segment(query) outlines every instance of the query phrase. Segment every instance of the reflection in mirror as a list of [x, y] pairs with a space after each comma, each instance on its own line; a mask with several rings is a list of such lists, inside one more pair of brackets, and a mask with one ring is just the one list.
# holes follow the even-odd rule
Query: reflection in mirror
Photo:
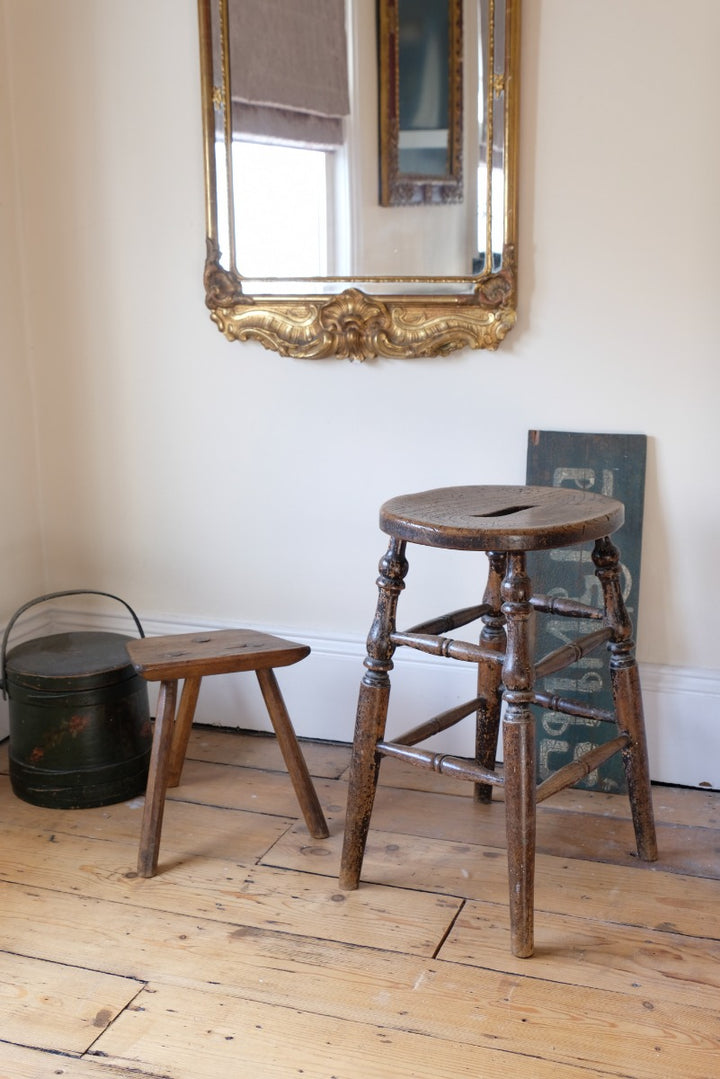
[[462, 0], [378, 0], [380, 202], [384, 206], [423, 203], [462, 203], [463, 57]]
[[[416, 0], [383, 0], [377, 5], [359, 0], [272, 0], [273, 19], [268, 18], [268, 0], [199, 0], [208, 251], [205, 273], [206, 301], [214, 321], [229, 339], [253, 339], [288, 356], [434, 356], [462, 348], [495, 348], [515, 322], [516, 281], [515, 224], [520, 0], [423, 0], [431, 15], [409, 27], [412, 46], [418, 49], [428, 25], [434, 32], [417, 68], [432, 78], [415, 81], [414, 105], [403, 107], [398, 133], [397, 181], [416, 179], [433, 194], [385, 206], [377, 185], [384, 148], [382, 94], [393, 73], [387, 16], [419, 9]], [[415, 172], [421, 140], [425, 173]], [[454, 184], [456, 192], [437, 197], [443, 184]], [[437, 87], [448, 83], [446, 106]], [[415, 127], [404, 124], [410, 108]], [[459, 87], [452, 93], [450, 71]]]
[[224, 131], [218, 132], [218, 155], [231, 188], [232, 233], [225, 233], [227, 251], [236, 250], [229, 264], [250, 278], [334, 276], [349, 271], [335, 243], [339, 236], [336, 207], [331, 204], [333, 193], [346, 187], [339, 174], [344, 156], [349, 105], [348, 57], [343, 0], [227, 0], [227, 47], [229, 66], [231, 172], [225, 154]]

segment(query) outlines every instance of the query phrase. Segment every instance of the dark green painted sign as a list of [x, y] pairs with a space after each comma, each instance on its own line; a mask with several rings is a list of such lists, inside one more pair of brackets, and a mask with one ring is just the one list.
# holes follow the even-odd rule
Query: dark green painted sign
[[[625, 523], [612, 539], [621, 551], [623, 594], [633, 625], [637, 625], [646, 453], [646, 435], [591, 434], [531, 430], [528, 441], [527, 484], [570, 487], [606, 494], [625, 504]], [[527, 559], [536, 592], [575, 598], [601, 607], [602, 599], [591, 558], [592, 543], [583, 546], [531, 553]], [[563, 765], [611, 736], [607, 724], [544, 711], [537, 709], [537, 744], [538, 780], [543, 780]], [[598, 651], [542, 681], [544, 690], [610, 709], [612, 701], [606, 656]], [[598, 624], [585, 620], [541, 616], [537, 620], [537, 655], [541, 657], [577, 635], [591, 631]], [[617, 755], [578, 784], [586, 788], [617, 792], [626, 790], [621, 760]]]

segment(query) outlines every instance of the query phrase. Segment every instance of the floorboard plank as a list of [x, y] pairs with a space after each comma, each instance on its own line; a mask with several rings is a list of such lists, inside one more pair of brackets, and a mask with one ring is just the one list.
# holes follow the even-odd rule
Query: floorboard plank
[[[720, 940], [720, 879], [689, 877], [662, 871], [662, 865], [638, 862], [628, 867], [540, 854], [536, 863], [535, 909], [576, 917], [595, 918], [599, 921], [665, 929], [685, 935]], [[507, 874], [505, 852], [471, 843], [451, 843], [419, 836], [371, 831], [364, 861], [361, 883], [421, 889], [494, 903], [501, 907], [507, 906]], [[262, 864], [334, 875], [339, 865], [341, 837], [331, 836], [322, 857], [318, 858], [315, 847], [307, 844], [303, 835], [290, 829], [262, 859]]]
[[[304, 745], [332, 829], [327, 842], [309, 839], [273, 738], [202, 729], [194, 732], [185, 777], [167, 802], [159, 876], [143, 881], [135, 872], [142, 799], [94, 810], [61, 812], [30, 806], [11, 795], [7, 778], [0, 781], [0, 943], [9, 967], [0, 977], [5, 993], [28, 992], [27, 1030], [34, 1046], [6, 1042], [0, 1053], [0, 1079], [42, 1079], [61, 1074], [76, 1079], [204, 1079], [204, 1075], [331, 1079], [505, 1075], [520, 1079], [646, 1079], [659, 1076], [711, 1079], [720, 1056], [720, 803], [716, 792], [655, 788], [661, 860], [651, 867], [628, 855], [632, 840], [625, 797], [576, 790], [562, 792], [540, 808], [535, 958], [516, 961], [509, 952], [504, 806], [475, 807], [468, 787], [384, 763], [360, 889], [341, 894], [337, 881], [347, 780], [348, 746]], [[93, 977], [141, 988], [138, 996], [116, 999], [111, 1025], [84, 1032], [98, 1039], [55, 1052], [41, 1047], [56, 1035], [63, 1008], [87, 1026], [105, 1006]], [[47, 1025], [43, 1020], [66, 985], [68, 990]]]
[[[376, 796], [371, 825], [372, 829], [406, 833], [457, 842], [468, 840], [505, 851], [506, 841], [504, 804], [499, 800], [487, 806], [458, 795], [439, 794], [381, 786]], [[568, 812], [554, 808], [552, 799], [537, 808], [537, 850], [542, 853], [575, 858], [590, 858], [609, 863], [630, 866], [637, 861], [634, 832], [628, 817], [602, 815], [586, 810], [582, 816], [582, 827], [578, 828]], [[679, 827], [674, 824], [661, 823], [657, 826], [658, 842], [663, 869], [698, 876], [720, 876], [720, 855], [713, 830], [705, 827]]]
[[[647, 928], [621, 925], [539, 911], [535, 919], [535, 953], [532, 965], [543, 979], [620, 992], [671, 1005], [675, 1002], [716, 1011], [720, 1000], [720, 942]], [[469, 901], [465, 905], [438, 954], [440, 959], [522, 975], [528, 974], [527, 961], [511, 956], [509, 925], [504, 911], [493, 904]]]
[[[176, 801], [165, 811], [160, 856], [167, 863], [195, 855], [249, 862], [255, 860], [272, 846], [295, 821], [294, 817], [238, 810], [195, 802]], [[33, 806], [13, 797], [8, 788], [0, 785], [0, 836], [6, 835], [5, 843], [0, 844], [0, 867], [4, 864], [6, 843], [12, 843], [12, 838], [33, 834], [44, 837], [47, 843], [58, 842], [62, 836], [85, 838], [91, 842], [139, 844], [143, 798], [104, 807], [79, 810], [62, 810]], [[133, 868], [137, 858], [137, 851], [132, 859]]]
[[[437, 963], [420, 974], [413, 986], [397, 989], [382, 1002], [382, 1025], [325, 1014], [231, 997], [221, 992], [206, 992], [154, 984], [99, 1039], [95, 1047], [116, 1063], [146, 1065], [161, 1071], [171, 1066], [179, 1079], [223, 1075], [231, 1065], [248, 1075], [327, 1074], [345, 1074], [385, 1079], [389, 1076], [435, 1079], [439, 1076], [478, 1076], [476, 1052], [505, 1051], [505, 1069], [517, 1076], [518, 1061], [532, 1059], [536, 1077], [540, 1058], [561, 1065], [608, 1070], [620, 1076], [630, 1070], [637, 1079], [657, 1079], [658, 1074], [689, 1079], [708, 1079], [715, 1067], [720, 1044], [716, 1012], [638, 1001], [616, 994], [577, 987], [570, 999], [565, 988], [537, 980], [477, 971], [471, 986], [462, 969]], [[418, 1011], [433, 1034], [417, 1035]], [[444, 1023], [438, 1017], [438, 1000], [445, 1000]], [[349, 1010], [346, 1004], [334, 997], [333, 1010]]]
[[[77, 1057], [5, 1043], [0, 1048], [0, 1079], [138, 1079], [138, 1072], [136, 1068], [116, 1067], [109, 1063], [98, 1058]], [[156, 1072], [144, 1070], [142, 1074], [143, 1079], [168, 1079], [167, 1075], [163, 1076]]]
[[[351, 894], [340, 892], [334, 877], [251, 865], [238, 865], [213, 859], [194, 858], [150, 879], [138, 878], [132, 868], [135, 848], [94, 843], [79, 838], [63, 837], [50, 846], [29, 836], [21, 846], [5, 853], [1, 870], [6, 882], [16, 882], [28, 892], [28, 900], [9, 899], [5, 904], [8, 912], [32, 902], [30, 889], [44, 889], [89, 897], [112, 904], [127, 904], [142, 909], [149, 917], [160, 912], [176, 911], [246, 927], [279, 930], [302, 935], [322, 935], [326, 939], [361, 944], [371, 940], [375, 946], [425, 956], [432, 955], [444, 937], [461, 904], [461, 899], [393, 887], [368, 889]], [[10, 912], [2, 932], [9, 932], [12, 941]], [[33, 917], [32, 925], [45, 925], [44, 916]]]
[[[300, 811], [285, 771], [190, 759], [186, 762], [181, 785], [168, 792], [162, 848], [166, 850], [171, 828], [184, 835], [193, 826], [190, 805], [202, 805], [297, 820]], [[372, 820], [372, 828], [458, 842], [466, 840], [506, 849], [504, 807], [501, 796], [490, 806], [474, 804], [467, 795], [470, 784], [455, 782], [452, 787], [454, 793], [439, 793], [429, 785], [428, 790], [383, 784], [379, 787]], [[543, 853], [598, 860], [630, 866], [636, 860], [634, 835], [625, 797], [577, 790], [563, 792], [538, 808], [537, 850]], [[717, 792], [684, 791], [656, 788], [655, 799], [660, 808], [658, 815], [658, 841], [663, 868], [688, 875], [720, 877], [720, 845], [714, 841], [715, 827], [720, 827], [720, 799]], [[318, 779], [315, 783], [330, 826], [342, 824], [347, 793], [345, 780]], [[258, 746], [254, 757], [266, 764], [278, 752], [274, 738], [241, 736], [221, 731], [223, 743]], [[87, 829], [92, 823], [95, 835], [100, 834], [108, 815], [122, 812], [116, 807], [104, 807], [102, 811], [82, 810], [70, 827]], [[382, 770], [397, 778], [396, 761], [385, 761]], [[52, 810], [40, 810], [45, 828], [52, 828]], [[570, 822], [582, 805], [582, 828], [574, 828]], [[211, 733], [205, 730], [200, 733], [204, 742], [212, 742]], [[228, 758], [242, 758], [242, 751], [227, 751]], [[140, 798], [128, 804], [137, 811], [142, 805]], [[223, 755], [208, 750], [209, 757]], [[139, 829], [139, 820], [128, 825]], [[682, 811], [684, 793], [687, 808]], [[412, 773], [426, 774], [410, 767]], [[428, 780], [444, 779], [433, 775]]]
[[[654, 784], [652, 789], [656, 823], [720, 828], [720, 791], [676, 787]], [[382, 761], [379, 777], [379, 785], [407, 789], [472, 797], [472, 785], [409, 764], [403, 761], [388, 758]], [[560, 791], [546, 805], [572, 813], [580, 812], [626, 819], [631, 818], [627, 795], [586, 790], [580, 787]], [[494, 800], [503, 801], [502, 787], [494, 790]]]
[[[375, 945], [375, 935], [368, 936], [365, 948], [292, 933], [286, 925], [266, 929], [160, 911], [151, 918], [141, 909], [116, 903], [110, 910], [102, 901], [37, 889], [30, 892], [15, 885], [15, 895], [4, 893], [9, 916], [1, 931], [3, 945], [7, 939], [57, 965], [70, 962], [98, 970], [112, 956], [113, 969], [140, 982], [150, 981], [161, 968], [163, 981], [194, 987], [221, 984], [225, 992], [290, 1007], [296, 1005], [299, 984], [305, 1010], [382, 1024], [389, 996], [400, 1007], [400, 997], [429, 970], [446, 972], [453, 963], [459, 965], [454, 977], [458, 994], [474, 999], [478, 978], [472, 967], [497, 975], [528, 976], [528, 963], [510, 956], [508, 933], [499, 909], [488, 904], [467, 904], [434, 964], [429, 956], [390, 955]], [[537, 918], [538, 947], [529, 971], [534, 980], [607, 991], [641, 1001], [716, 1011], [720, 978], [720, 943], [575, 919], [568, 932], [568, 919], [542, 914]], [[452, 1019], [445, 1018], [439, 1033], [449, 1037], [448, 1023], [458, 1023], [451, 1036], [464, 1040], [473, 1014], [455, 1002]], [[434, 1030], [434, 1019], [411, 1009], [426, 1031]], [[38, 934], [36, 926], [52, 923], [53, 933]], [[400, 1024], [402, 1008], [391, 1021]]]
[[[188, 749], [188, 762], [193, 760], [245, 768], [285, 772], [286, 768], [274, 737], [262, 733], [195, 726], [192, 732]], [[655, 784], [653, 788], [654, 811], [657, 823], [696, 827], [720, 828], [720, 791], [673, 787]], [[379, 782], [381, 786], [471, 797], [471, 785], [412, 766], [402, 761], [386, 759], [381, 766]], [[569, 788], [554, 795], [550, 804], [554, 809], [624, 819], [630, 818], [627, 796], [573, 788]], [[310, 772], [314, 777], [333, 779], [347, 778], [351, 749], [348, 744], [300, 740]], [[0, 745], [0, 774], [8, 772], [8, 741]], [[502, 801], [503, 793], [501, 787], [494, 792], [495, 800]]]
[[[265, 734], [211, 729], [195, 726], [192, 731], [187, 752], [187, 759], [286, 772], [286, 767], [275, 736]], [[302, 752], [312, 777], [338, 779], [349, 766], [351, 747], [347, 744], [337, 744], [299, 739]]]
[[246, 1079], [295, 1079], [302, 1074], [325, 1079], [447, 1079], [477, 1078], [479, 1074], [512, 1074], [515, 1079], [597, 1079], [603, 1072], [571, 1062], [567, 1067], [514, 1053], [497, 1052], [493, 1046], [479, 1054], [468, 1051], [468, 1046], [450, 1040], [307, 1013], [294, 1009], [187, 990], [169, 994], [164, 987], [157, 987], [133, 1009], [128, 1009], [96, 1047], [107, 1054], [112, 1063], [171, 1072], [176, 1079], [214, 1079], [226, 1075]]
[[[52, 1050], [80, 1054], [87, 1050], [99, 1036], [144, 986], [141, 982], [114, 974], [48, 961], [0, 950], [0, 1041], [10, 1042]], [[33, 931], [38, 935], [37, 923]]]
[[[467, 797], [383, 786], [378, 789], [372, 820], [372, 828], [457, 842], [469, 840], [504, 850], [506, 845], [504, 805], [500, 800], [488, 806], [477, 804]], [[166, 816], [169, 820], [176, 802], [210, 801], [215, 805], [236, 809], [293, 816], [298, 813], [292, 790], [284, 775], [247, 769], [239, 781], [238, 770], [221, 765], [190, 761], [186, 766], [182, 785], [170, 793]], [[589, 857], [620, 865], [633, 865], [636, 859], [634, 833], [627, 817], [583, 813], [581, 829], [574, 827], [569, 813], [555, 810], [548, 802], [538, 812], [537, 850], [545, 853], [582, 858]], [[699, 876], [720, 875], [720, 849], [713, 841], [714, 831], [705, 827], [659, 824], [658, 838], [664, 869]], [[330, 826], [341, 826], [347, 794], [345, 781], [318, 780], [316, 786]]]

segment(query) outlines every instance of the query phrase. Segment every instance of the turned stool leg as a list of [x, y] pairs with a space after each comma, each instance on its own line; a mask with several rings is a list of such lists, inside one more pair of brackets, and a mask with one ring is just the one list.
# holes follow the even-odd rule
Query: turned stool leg
[[[483, 700], [477, 712], [476, 727], [476, 761], [490, 770], [495, 770], [501, 711], [501, 665], [481, 659], [478, 664], [477, 696]], [[506, 646], [505, 618], [501, 610], [501, 587], [507, 560], [505, 553], [488, 552], [489, 572], [483, 602], [492, 608], [492, 613], [482, 616], [483, 626], [480, 636], [480, 644], [485, 648], [498, 653], [504, 653]], [[476, 783], [474, 787], [474, 797], [477, 802], [488, 804], [492, 801], [492, 784]]]
[[533, 928], [536, 825], [535, 732], [530, 705], [534, 680], [534, 670], [530, 647], [530, 581], [525, 572], [525, 555], [521, 552], [509, 554], [507, 573], [502, 588], [504, 603], [502, 608], [507, 620], [507, 650], [503, 671], [505, 711], [503, 725], [506, 824], [508, 856], [511, 944], [513, 954], [520, 958], [531, 957], [534, 949], [534, 933]]
[[256, 674], [275, 733], [284, 760], [309, 832], [315, 838], [327, 838], [330, 833], [304, 758], [300, 750], [292, 724], [273, 669], [257, 669]]
[[408, 568], [405, 556], [405, 542], [393, 538], [379, 566], [378, 599], [375, 618], [368, 637], [365, 675], [360, 686], [348, 792], [346, 820], [339, 879], [340, 888], [350, 891], [358, 887], [377, 783], [380, 758], [375, 747], [384, 735], [390, 692], [389, 672], [392, 668], [393, 645], [390, 637], [394, 630], [397, 604]]
[[177, 681], [161, 682], [158, 701], [141, 830], [138, 863], [138, 874], [143, 877], [151, 877], [156, 873], [166, 791], [168, 784], [170, 751], [174, 730], [177, 693]]
[[628, 733], [631, 741], [623, 751], [623, 762], [627, 781], [629, 798], [639, 856], [645, 861], [655, 861], [658, 855], [654, 820], [641, 687], [632, 636], [632, 624], [625, 606], [620, 585], [619, 551], [607, 537], [596, 541], [592, 556], [603, 592], [606, 622], [613, 628], [613, 635], [609, 643], [611, 684], [617, 723], [620, 730]]

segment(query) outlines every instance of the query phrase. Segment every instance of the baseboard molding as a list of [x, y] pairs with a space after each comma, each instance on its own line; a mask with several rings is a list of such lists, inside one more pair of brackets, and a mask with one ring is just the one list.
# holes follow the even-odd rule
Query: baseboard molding
[[[652, 775], [656, 782], [720, 789], [720, 671], [641, 664], [641, 671]], [[312, 649], [307, 660], [279, 672], [280, 685], [299, 736], [347, 742], [352, 741], [357, 694], [365, 656], [365, 639], [320, 636], [281, 626], [254, 625], [250, 627], [304, 643]], [[396, 656], [388, 734], [398, 733], [420, 720], [474, 696], [473, 667], [465, 664], [453, 664], [418, 653], [400, 652]], [[270, 727], [255, 678], [241, 674], [205, 680], [196, 712], [198, 721], [209, 725], [267, 731]], [[97, 612], [70, 607], [56, 608], [48, 605], [25, 617], [13, 633], [13, 643], [51, 632], [75, 630], [101, 630], [134, 634], [134, 626], [122, 609]], [[226, 628], [237, 624], [161, 614], [141, 619], [148, 636]], [[468, 719], [434, 741], [447, 753], [469, 754], [473, 745], [472, 720]], [[6, 736], [8, 727], [7, 702], [0, 701], [0, 737]]]
[[640, 664], [652, 778], [658, 782], [716, 789], [720, 789], [720, 670], [711, 670]]

